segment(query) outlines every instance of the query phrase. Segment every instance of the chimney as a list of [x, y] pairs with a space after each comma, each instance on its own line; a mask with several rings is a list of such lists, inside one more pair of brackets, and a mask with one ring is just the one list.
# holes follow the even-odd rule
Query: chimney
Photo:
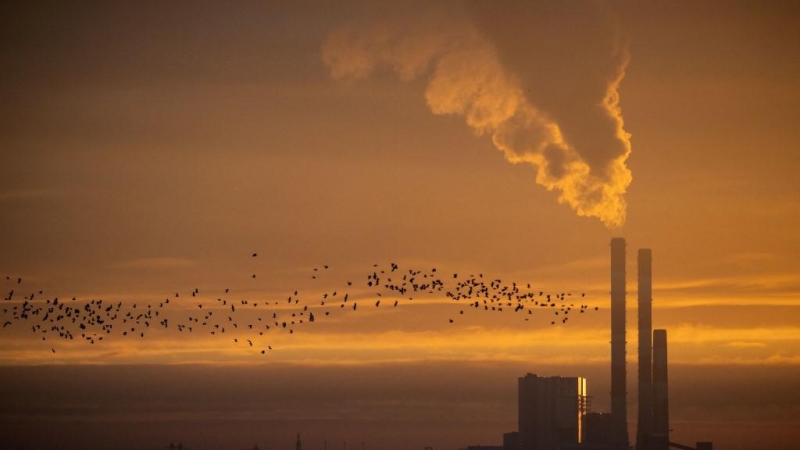
[[653, 432], [653, 413], [652, 356], [652, 253], [650, 249], [639, 249], [637, 258], [638, 266], [638, 413], [636, 443], [636, 450], [647, 450], [650, 437]]
[[626, 369], [626, 304], [626, 244], [624, 238], [612, 238], [611, 243], [611, 396], [611, 409], [612, 423], [611, 438], [614, 448], [627, 449], [629, 445], [627, 429]]
[[654, 450], [668, 450], [669, 444], [669, 418], [668, 395], [668, 386], [667, 339], [667, 332], [663, 329], [655, 329], [653, 334], [653, 441], [655, 444]]

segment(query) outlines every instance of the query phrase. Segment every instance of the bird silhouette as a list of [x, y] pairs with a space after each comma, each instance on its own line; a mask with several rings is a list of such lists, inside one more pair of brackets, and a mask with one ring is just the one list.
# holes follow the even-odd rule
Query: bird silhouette
[[[530, 323], [534, 314], [533, 307], [546, 308], [554, 319], [550, 325], [569, 323], [570, 312], [584, 314], [590, 305], [566, 303], [566, 299], [573, 295], [569, 292], [547, 293], [541, 290], [531, 291], [531, 283], [506, 282], [501, 279], [487, 279], [481, 271], [477, 276], [454, 273], [445, 277], [436, 267], [429, 269], [401, 268], [400, 264], [392, 262], [385, 266], [375, 265], [364, 273], [363, 284], [350, 280], [323, 290], [317, 302], [309, 302], [300, 295], [296, 288], [281, 308], [275, 300], [256, 301], [246, 298], [235, 301], [223, 296], [210, 303], [199, 287], [189, 289], [196, 313], [186, 314], [188, 305], [179, 300], [182, 289], [174, 291], [175, 307], [168, 298], [154, 302], [110, 302], [100, 299], [78, 300], [73, 295], [71, 303], [66, 303], [40, 289], [31, 289], [31, 294], [17, 300], [15, 289], [9, 289], [5, 300], [8, 304], [0, 314], [3, 324], [0, 330], [13, 329], [17, 322], [31, 325], [29, 330], [43, 342], [49, 342], [51, 337], [72, 340], [77, 337], [91, 345], [100, 345], [107, 338], [126, 338], [135, 334], [146, 340], [154, 336], [146, 331], [154, 328], [181, 333], [200, 330], [215, 338], [237, 330], [232, 344], [238, 344], [240, 340], [247, 341], [249, 348], [263, 343], [262, 339], [272, 333], [301, 331], [331, 316], [332, 312], [341, 310], [354, 294], [365, 301], [371, 298], [379, 308], [383, 298], [390, 297], [394, 308], [400, 309], [401, 299], [410, 301], [418, 296], [446, 299], [461, 303], [456, 314], [465, 316], [465, 306], [482, 313], [527, 312], [523, 320]], [[219, 318], [213, 314], [222, 307], [230, 307], [229, 313]], [[356, 302], [351, 302], [353, 312], [360, 315]], [[319, 266], [330, 271], [330, 263]], [[6, 282], [13, 283], [14, 279], [7, 275]], [[233, 290], [228, 286], [223, 293], [228, 294]], [[456, 323], [451, 315], [447, 323]], [[23, 282], [19, 276], [15, 284]], [[51, 353], [57, 348], [50, 346]]]

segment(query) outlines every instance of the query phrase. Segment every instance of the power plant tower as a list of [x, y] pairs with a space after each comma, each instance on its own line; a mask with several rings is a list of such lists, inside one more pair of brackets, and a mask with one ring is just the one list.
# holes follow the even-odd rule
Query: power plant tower
[[652, 355], [652, 253], [650, 249], [639, 249], [637, 261], [638, 271], [638, 413], [636, 443], [636, 450], [649, 450], [649, 441], [653, 433], [653, 412]]
[[[558, 450], [569, 449], [602, 450], [631, 450], [627, 426], [626, 353], [626, 242], [624, 238], [613, 238], [610, 243], [611, 271], [611, 413], [589, 412], [585, 378], [539, 377], [530, 373], [519, 379], [518, 404], [518, 432], [504, 434], [504, 448], [515, 450]], [[667, 331], [663, 329], [652, 330], [652, 250], [640, 248], [637, 255], [638, 309], [638, 414], [635, 450], [669, 450], [673, 448], [688, 450], [712, 450], [712, 442], [699, 442], [693, 447], [670, 442], [668, 385]]]
[[663, 329], [656, 329], [653, 333], [653, 435], [651, 450], [668, 450], [669, 446], [669, 420], [667, 362], [667, 331]]
[[626, 370], [626, 244], [624, 238], [613, 238], [610, 243], [611, 249], [611, 422], [611, 442], [613, 447], [619, 449], [628, 449], [629, 445], [627, 425]]

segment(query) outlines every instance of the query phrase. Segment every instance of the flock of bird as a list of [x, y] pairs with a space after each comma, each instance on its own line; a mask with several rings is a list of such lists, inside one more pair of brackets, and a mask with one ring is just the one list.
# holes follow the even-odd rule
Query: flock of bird
[[[301, 295], [300, 290], [295, 290], [280, 301], [231, 300], [233, 293], [230, 288], [218, 289], [216, 300], [209, 304], [206, 296], [201, 296], [199, 288], [174, 293], [156, 302], [113, 302], [100, 299], [79, 300], [75, 297], [68, 298], [48, 297], [43, 290], [28, 289], [22, 277], [5, 276], [5, 284], [10, 288], [0, 307], [1, 332], [8, 329], [26, 328], [44, 342], [59, 340], [81, 340], [94, 346], [110, 338], [145, 338], [157, 329], [189, 334], [204, 334], [228, 340], [235, 345], [243, 345], [264, 356], [273, 349], [272, 344], [263, 344], [271, 332], [293, 333], [301, 328], [338, 313], [361, 311], [367, 308], [397, 308], [416, 298], [445, 298], [458, 305], [447, 319], [451, 324], [456, 322], [459, 316], [471, 311], [492, 312], [510, 312], [524, 315], [526, 321], [532, 314], [548, 314], [551, 325], [566, 324], [572, 316], [591, 310], [588, 305], [580, 303], [586, 293], [574, 296], [570, 293], [553, 294], [514, 282], [505, 283], [500, 279], [488, 279], [482, 274], [461, 276], [457, 273], [444, 274], [435, 268], [424, 270], [402, 268], [397, 264], [391, 263], [385, 266], [375, 264], [359, 279], [344, 282], [323, 292], [312, 287], [313, 294]], [[328, 264], [310, 270], [311, 283], [320, 283], [331, 269]], [[54, 354], [57, 346], [48, 346]], [[257, 258], [259, 253], [252, 253], [251, 258]], [[249, 278], [257, 278], [254, 272]]]

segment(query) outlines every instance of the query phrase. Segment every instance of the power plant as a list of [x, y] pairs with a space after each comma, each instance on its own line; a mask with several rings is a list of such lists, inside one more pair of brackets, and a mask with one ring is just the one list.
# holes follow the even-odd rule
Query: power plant
[[611, 348], [610, 413], [590, 412], [586, 389], [587, 379], [580, 377], [542, 377], [529, 373], [518, 381], [518, 431], [504, 434], [503, 446], [474, 446], [467, 449], [479, 450], [666, 450], [673, 448], [684, 450], [713, 450], [712, 442], [697, 442], [695, 447], [670, 442], [668, 382], [667, 330], [652, 328], [652, 250], [640, 249], [637, 254], [638, 304], [638, 415], [635, 445], [631, 446], [628, 435], [626, 376], [626, 241], [622, 238], [612, 238], [610, 245]]
[[[637, 256], [638, 282], [638, 414], [635, 450], [666, 450], [670, 447], [669, 430], [667, 339], [667, 331], [663, 329], [652, 330], [652, 251], [648, 249], [640, 249]], [[688, 447], [673, 444], [681, 449]]]
[[[635, 450], [666, 450], [670, 448], [712, 450], [712, 442], [698, 442], [695, 447], [670, 442], [668, 384], [667, 330], [652, 328], [652, 250], [640, 249], [637, 254], [638, 334], [638, 414]], [[625, 351], [626, 315], [626, 244], [624, 238], [613, 238], [611, 242], [611, 407], [610, 419], [605, 420], [599, 414], [595, 420], [599, 432], [590, 426], [584, 429], [594, 432], [595, 436], [586, 436], [582, 443], [584, 449], [603, 450], [630, 450], [627, 431], [626, 355]], [[604, 434], [602, 427], [605, 422], [611, 428]]]

